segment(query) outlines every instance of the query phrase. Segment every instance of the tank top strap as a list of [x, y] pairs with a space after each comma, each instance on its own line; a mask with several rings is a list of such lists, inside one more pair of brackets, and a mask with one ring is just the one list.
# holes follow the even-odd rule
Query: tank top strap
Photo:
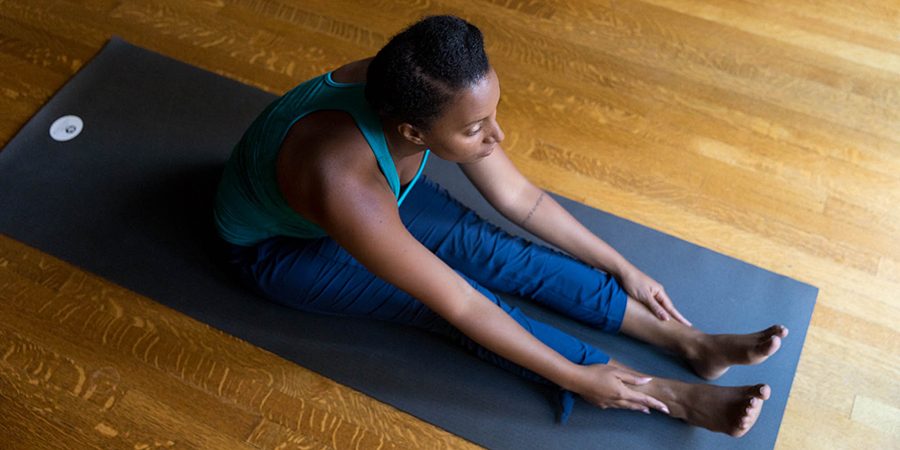
[[340, 95], [336, 97], [341, 101], [340, 109], [350, 113], [373, 152], [379, 167], [396, 198], [400, 198], [400, 184], [399, 175], [388, 148], [381, 121], [377, 114], [369, 106], [364, 96], [365, 83], [345, 83], [334, 81], [332, 77], [332, 72], [328, 72], [325, 77], [325, 84], [330, 88], [339, 90], [352, 95]]
[[369, 144], [376, 158], [378, 165], [396, 198], [400, 198], [400, 184], [399, 175], [387, 145], [386, 139], [382, 129], [381, 120], [367, 108], [351, 110], [351, 114], [355, 120], [364, 137]]
[[430, 149], [426, 149], [419, 167], [414, 177], [407, 186], [400, 196], [398, 200], [398, 206], [400, 206], [403, 202], [409, 192], [413, 187], [421, 176], [426, 165], [428, 158], [430, 154]]

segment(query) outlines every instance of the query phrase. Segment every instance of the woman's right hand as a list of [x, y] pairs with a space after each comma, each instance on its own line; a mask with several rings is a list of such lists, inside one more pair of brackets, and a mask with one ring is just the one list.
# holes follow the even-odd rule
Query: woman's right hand
[[637, 410], [649, 414], [649, 409], [652, 408], [668, 414], [669, 410], [663, 402], [647, 394], [634, 390], [632, 386], [645, 385], [653, 379], [623, 368], [606, 364], [594, 364], [592, 365], [580, 366], [579, 378], [572, 390], [590, 403], [603, 409], [610, 408], [615, 408]]

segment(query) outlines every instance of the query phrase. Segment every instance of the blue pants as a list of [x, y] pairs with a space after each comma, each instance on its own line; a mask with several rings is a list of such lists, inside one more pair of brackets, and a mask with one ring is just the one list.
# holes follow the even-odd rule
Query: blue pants
[[[529, 318], [521, 310], [502, 301], [493, 291], [512, 294], [531, 299], [547, 307], [606, 332], [617, 332], [625, 313], [626, 295], [614, 278], [559, 252], [515, 237], [487, 222], [451, 197], [445, 190], [426, 178], [421, 178], [409, 193], [399, 210], [403, 222], [411, 234], [486, 297], [496, 304], [538, 339], [574, 363], [583, 365], [609, 362], [609, 357], [592, 346], [551, 326]], [[331, 238], [304, 239], [275, 236], [250, 248], [226, 244], [228, 263], [243, 281], [269, 299], [299, 310], [330, 315], [361, 316], [423, 328], [454, 340], [482, 358], [533, 381], [549, 383], [546, 379], [493, 353], [471, 340], [416, 299], [372, 274]], [[560, 422], [565, 422], [573, 403], [572, 394], [561, 390]]]

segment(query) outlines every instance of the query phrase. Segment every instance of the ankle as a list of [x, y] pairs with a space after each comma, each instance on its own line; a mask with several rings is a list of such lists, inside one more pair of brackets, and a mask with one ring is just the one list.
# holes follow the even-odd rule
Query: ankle
[[689, 331], [691, 332], [686, 332], [684, 337], [678, 341], [678, 347], [674, 350], [684, 358], [688, 360], [694, 360], [699, 358], [708, 353], [711, 343], [712, 336], [696, 330]]
[[686, 415], [686, 405], [685, 400], [690, 388], [689, 384], [673, 380], [658, 378], [650, 382], [647, 386], [647, 393], [665, 404], [669, 410], [669, 415], [675, 418], [684, 418]]

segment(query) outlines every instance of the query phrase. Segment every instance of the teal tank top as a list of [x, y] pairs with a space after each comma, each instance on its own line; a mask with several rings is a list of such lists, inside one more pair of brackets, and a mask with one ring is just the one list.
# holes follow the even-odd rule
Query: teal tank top
[[326, 232], [303, 217], [289, 206], [277, 186], [276, 161], [279, 149], [291, 126], [306, 115], [319, 110], [340, 110], [350, 114], [374, 153], [379, 167], [397, 200], [399, 206], [419, 178], [431, 151], [426, 150], [420, 166], [414, 178], [402, 192], [397, 171], [389, 152], [379, 116], [370, 108], [364, 97], [364, 83], [340, 83], [333, 80], [330, 72], [300, 84], [269, 105], [252, 123], [234, 149], [224, 169], [214, 204], [214, 221], [219, 234], [224, 240], [237, 245], [250, 246], [274, 236], [287, 236], [301, 238], [314, 238], [326, 236]]

